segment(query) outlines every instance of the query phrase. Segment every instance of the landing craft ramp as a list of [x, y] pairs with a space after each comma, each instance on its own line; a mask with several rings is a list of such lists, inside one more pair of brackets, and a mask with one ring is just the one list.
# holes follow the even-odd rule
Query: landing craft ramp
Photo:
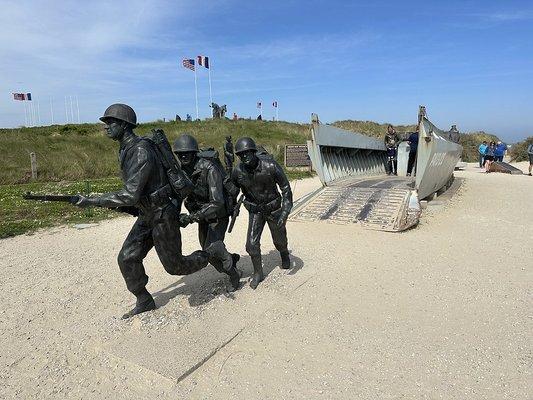
[[324, 221], [342, 224], [357, 223], [367, 228], [388, 231], [400, 231], [414, 225], [418, 222], [420, 210], [417, 201], [413, 202], [412, 194], [414, 185], [414, 180], [410, 178], [390, 178], [384, 175], [380, 176], [363, 178], [359, 177], [349, 177], [338, 180], [321, 189], [302, 202], [296, 203], [291, 218], [295, 221]]
[[427, 198], [449, 186], [453, 179], [453, 171], [461, 155], [462, 147], [456, 143], [447, 140], [445, 134], [434, 126], [426, 117], [425, 108], [421, 106], [419, 114], [419, 150], [417, 156], [416, 179], [404, 177], [390, 177], [385, 175], [386, 151], [383, 141], [327, 125], [320, 124], [316, 115], [312, 115], [311, 139], [308, 143], [309, 157], [323, 185], [321, 189], [296, 203], [290, 218], [294, 221], [324, 221], [334, 223], [358, 223], [366, 228], [388, 231], [402, 231], [417, 224], [421, 213], [419, 199]]

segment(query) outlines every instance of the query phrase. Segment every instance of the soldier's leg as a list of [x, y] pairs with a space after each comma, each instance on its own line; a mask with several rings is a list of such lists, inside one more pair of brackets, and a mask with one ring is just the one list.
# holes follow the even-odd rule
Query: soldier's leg
[[210, 255], [209, 261], [218, 271], [229, 275], [233, 289], [236, 290], [239, 286], [241, 274], [236, 268], [236, 264], [241, 257], [237, 254], [232, 254], [227, 251], [224, 241], [226, 230], [229, 223], [229, 218], [225, 217], [211, 223], [207, 224], [205, 239], [201, 247]]
[[281, 228], [277, 224], [278, 220], [282, 210], [278, 210], [268, 216], [267, 221], [275, 248], [280, 252], [281, 260], [281, 268], [286, 269], [290, 268], [290, 258], [288, 248], [288, 243], [286, 225], [284, 224]]
[[186, 257], [182, 253], [182, 249], [181, 236], [179, 226], [179, 215], [177, 210], [172, 206], [168, 206], [157, 219], [153, 223], [152, 235], [155, 248], [159, 258], [163, 266], [168, 273], [172, 275], [186, 275], [194, 273], [207, 266], [209, 255], [203, 251], [196, 251]]
[[119, 253], [117, 260], [128, 290], [136, 296], [137, 300], [135, 308], [123, 316], [123, 318], [128, 318], [134, 315], [147, 311], [155, 309], [155, 302], [145, 287], [148, 281], [143, 264], [143, 260], [153, 245], [151, 228], [148, 223], [141, 218], [138, 218], [127, 237]]
[[250, 255], [254, 270], [254, 273], [250, 285], [254, 290], [258, 285], [264, 278], [262, 264], [260, 242], [263, 229], [265, 224], [265, 220], [262, 214], [249, 213], [249, 222], [247, 235], [246, 252]]

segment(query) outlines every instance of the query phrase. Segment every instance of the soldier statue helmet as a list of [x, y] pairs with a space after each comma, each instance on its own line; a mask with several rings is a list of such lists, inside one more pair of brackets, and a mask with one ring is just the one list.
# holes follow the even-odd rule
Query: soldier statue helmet
[[189, 165], [194, 161], [199, 150], [198, 142], [194, 137], [188, 134], [182, 134], [174, 141], [173, 148], [173, 152], [177, 155], [179, 160], [182, 165]]
[[104, 115], [99, 119], [106, 124], [106, 130], [107, 136], [114, 140], [121, 140], [127, 128], [131, 129], [137, 127], [137, 118], [135, 112], [129, 105], [117, 103], [110, 106], [105, 110]]

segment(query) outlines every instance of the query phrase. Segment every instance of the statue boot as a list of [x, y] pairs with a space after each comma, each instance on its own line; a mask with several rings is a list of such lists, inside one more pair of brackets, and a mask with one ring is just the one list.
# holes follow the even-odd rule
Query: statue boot
[[157, 308], [154, 300], [150, 293], [144, 288], [140, 293], [136, 294], [137, 299], [135, 307], [131, 310], [122, 316], [122, 319], [127, 319], [132, 317], [132, 316], [156, 309]]
[[282, 251], [284, 252], [280, 252], [281, 258], [281, 264], [280, 268], [283, 269], [289, 269], [291, 266], [291, 262], [290, 258], [289, 251]]
[[251, 281], [250, 282], [250, 287], [255, 290], [259, 284], [260, 282], [264, 280], [264, 276], [263, 272], [261, 256], [257, 256], [252, 256], [251, 258], [254, 270]]
[[230, 281], [233, 291], [237, 290], [239, 288], [240, 284], [240, 280], [242, 276], [242, 271], [238, 270], [236, 266], [238, 261], [240, 260], [240, 255], [233, 252], [232, 257], [232, 268], [226, 273], [229, 275]]

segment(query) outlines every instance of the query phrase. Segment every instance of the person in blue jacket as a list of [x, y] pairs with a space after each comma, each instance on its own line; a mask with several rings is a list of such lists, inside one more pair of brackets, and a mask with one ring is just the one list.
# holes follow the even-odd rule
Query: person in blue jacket
[[495, 148], [495, 161], [498, 161], [502, 162], [506, 151], [507, 151], [507, 145], [504, 143], [500, 141], [498, 141]]
[[480, 144], [478, 148], [479, 156], [479, 167], [482, 168], [484, 167], [485, 161], [484, 156], [485, 158], [485, 153], [487, 146], [487, 141], [483, 141], [482, 144]]

